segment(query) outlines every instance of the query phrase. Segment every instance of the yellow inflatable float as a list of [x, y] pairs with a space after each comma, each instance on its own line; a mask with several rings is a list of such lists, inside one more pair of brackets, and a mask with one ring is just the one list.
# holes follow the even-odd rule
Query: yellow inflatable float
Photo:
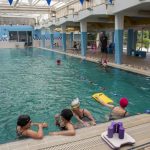
[[113, 103], [113, 100], [108, 97], [103, 93], [96, 93], [92, 95], [92, 99], [93, 97], [97, 102], [101, 102], [97, 99], [101, 99], [103, 102], [108, 104], [109, 103]]

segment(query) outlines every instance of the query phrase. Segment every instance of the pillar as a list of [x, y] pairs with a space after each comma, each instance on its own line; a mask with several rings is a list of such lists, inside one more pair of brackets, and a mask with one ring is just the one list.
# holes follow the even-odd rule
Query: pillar
[[53, 43], [54, 45], [54, 33], [53, 35], [54, 30], [54, 26], [51, 26], [50, 29], [50, 48], [53, 49], [54, 47]]
[[121, 64], [122, 62], [123, 47], [123, 35], [124, 21], [124, 16], [121, 14], [116, 14], [115, 17], [115, 63], [117, 64]]
[[62, 47], [63, 51], [66, 51], [66, 25], [62, 25], [61, 27], [62, 31]]
[[136, 50], [137, 37], [137, 35], [138, 31], [136, 30], [135, 29], [133, 36], [133, 40], [134, 38], [133, 43], [133, 49]]
[[74, 47], [73, 46], [73, 32], [71, 32], [70, 35], [70, 48]]
[[134, 32], [133, 29], [128, 29], [128, 34], [127, 38], [128, 36], [127, 41], [127, 54], [128, 56], [132, 53], [131, 52], [133, 49], [134, 36]]
[[85, 21], [81, 21], [80, 24], [81, 40], [81, 55], [84, 56], [86, 55], [87, 45], [87, 22]]
[[45, 47], [45, 31], [43, 30], [41, 30], [41, 40], [40, 47]]

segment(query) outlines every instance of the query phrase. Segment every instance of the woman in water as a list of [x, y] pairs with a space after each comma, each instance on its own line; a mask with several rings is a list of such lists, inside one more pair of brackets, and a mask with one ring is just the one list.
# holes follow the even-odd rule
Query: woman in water
[[[34, 139], [42, 139], [43, 137], [43, 128], [48, 127], [47, 123], [32, 123], [31, 118], [30, 120], [30, 116], [26, 115], [22, 115], [18, 117], [16, 131], [18, 138], [26, 137], [30, 137]], [[30, 129], [31, 126], [36, 126], [38, 127], [38, 131], [37, 132]]]
[[127, 108], [128, 102], [127, 98], [121, 98], [120, 101], [120, 106], [116, 106], [109, 104], [104, 103], [103, 99], [102, 101], [99, 97], [97, 97], [99, 102], [103, 105], [111, 109], [111, 112], [109, 116], [109, 120], [111, 120], [120, 119], [125, 117], [128, 116], [128, 113], [126, 109], [125, 110], [126, 106]]
[[71, 109], [72, 107], [73, 114], [75, 117], [82, 125], [87, 127], [88, 126], [92, 125], [96, 125], [95, 119], [93, 117], [90, 112], [86, 109], [81, 109], [80, 107], [80, 103], [78, 98], [77, 98], [73, 100], [71, 104]]

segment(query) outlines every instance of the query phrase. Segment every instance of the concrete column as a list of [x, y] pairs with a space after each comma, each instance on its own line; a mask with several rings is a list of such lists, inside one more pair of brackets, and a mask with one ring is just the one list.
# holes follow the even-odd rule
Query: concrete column
[[45, 47], [45, 30], [41, 30], [41, 40], [40, 47]]
[[73, 32], [71, 32], [70, 35], [70, 48], [74, 47], [73, 46]]
[[62, 47], [63, 51], [66, 51], [66, 25], [61, 25], [62, 33]]
[[124, 21], [124, 16], [121, 14], [116, 14], [115, 17], [115, 63], [117, 64], [121, 64], [122, 62], [123, 45], [123, 35]]
[[53, 49], [54, 47], [53, 48], [54, 44], [53, 46], [54, 42], [54, 33], [53, 35], [54, 30], [54, 26], [51, 26], [50, 29], [50, 48]]
[[85, 21], [81, 21], [80, 24], [81, 40], [81, 55], [84, 56], [86, 55], [87, 45], [87, 22]]
[[133, 43], [133, 49], [136, 50], [137, 37], [137, 31], [138, 33], [137, 29], [135, 32], [134, 30], [133, 40], [134, 38]]
[[132, 53], [131, 52], [133, 49], [134, 36], [134, 32], [133, 29], [128, 29], [128, 33], [127, 44], [127, 54], [128, 56]]

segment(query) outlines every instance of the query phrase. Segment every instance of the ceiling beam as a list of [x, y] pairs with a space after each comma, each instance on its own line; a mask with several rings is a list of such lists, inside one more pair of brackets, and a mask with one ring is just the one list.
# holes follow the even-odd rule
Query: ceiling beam
[[5, 15], [0, 15], [0, 20], [3, 18], [21, 18], [19, 17], [24, 18], [31, 19], [35, 19], [37, 17], [29, 16], [17, 16], [13, 15], [9, 16]]
[[16, 0], [16, 4], [15, 2], [14, 7], [16, 7], [19, 1], [20, 0]]
[[48, 14], [49, 12], [49, 8], [47, 7], [36, 7], [26, 6], [22, 7], [24, 6], [20, 7], [17, 7], [13, 8], [15, 7], [5, 6], [7, 5], [3, 6], [5, 5], [0, 5], [0, 11], [3, 13], [21, 13], [32, 14], [30, 13], [37, 14]]
[[31, 6], [34, 6], [40, 2], [40, 0], [38, 0]]

